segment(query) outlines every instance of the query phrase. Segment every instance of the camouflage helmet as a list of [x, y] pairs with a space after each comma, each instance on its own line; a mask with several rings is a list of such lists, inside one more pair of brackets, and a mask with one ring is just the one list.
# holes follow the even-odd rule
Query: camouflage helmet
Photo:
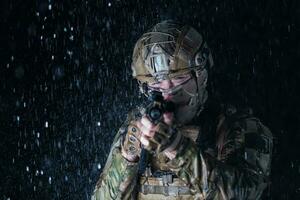
[[176, 76], [185, 74], [200, 68], [210, 68], [213, 64], [212, 56], [208, 47], [201, 34], [191, 27], [171, 20], [166, 20], [159, 23], [142, 35], [135, 45], [132, 58], [132, 67], [133, 77], [140, 81], [140, 83], [151, 83], [166, 79], [171, 79]]

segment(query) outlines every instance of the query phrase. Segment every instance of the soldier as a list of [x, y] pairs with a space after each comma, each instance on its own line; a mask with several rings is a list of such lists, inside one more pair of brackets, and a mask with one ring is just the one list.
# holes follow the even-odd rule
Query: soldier
[[[92, 200], [129, 199], [155, 200], [162, 199], [174, 200], [209, 199], [260, 199], [263, 191], [267, 186], [270, 173], [270, 168], [272, 148], [272, 135], [268, 128], [249, 112], [231, 107], [217, 104], [207, 100], [208, 94], [206, 89], [208, 78], [208, 72], [213, 65], [213, 60], [209, 49], [202, 36], [192, 27], [168, 20], [157, 24], [137, 41], [133, 52], [132, 65], [133, 77], [137, 79], [142, 93], [147, 96], [157, 92], [161, 93], [163, 98], [160, 102], [161, 114], [160, 118], [155, 121], [149, 114], [149, 107], [141, 106], [131, 112], [115, 137], [107, 162], [94, 191]], [[173, 109], [163, 109], [170, 101]]]

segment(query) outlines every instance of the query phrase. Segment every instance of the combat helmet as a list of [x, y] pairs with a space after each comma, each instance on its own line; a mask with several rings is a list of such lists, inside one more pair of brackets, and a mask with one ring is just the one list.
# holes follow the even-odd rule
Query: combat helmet
[[133, 77], [142, 82], [152, 82], [167, 78], [171, 78], [188, 72], [192, 70], [196, 70], [200, 68], [209, 67], [213, 67], [213, 60], [209, 49], [201, 34], [191, 27], [171, 20], [167, 20], [157, 24], [152, 28], [141, 36], [139, 40], [137, 41], [133, 52], [132, 61], [132, 65]]
[[132, 58], [132, 65], [131, 65], [133, 77], [137, 79], [141, 90], [146, 96], [147, 94], [143, 86], [147, 83], [152, 83], [167, 79], [171, 79], [177, 76], [183, 75], [188, 73], [192, 73], [195, 80], [196, 80], [198, 88], [196, 94], [192, 94], [191, 102], [201, 105], [203, 105], [207, 98], [206, 86], [208, 74], [207, 70], [213, 66], [213, 59], [210, 51], [202, 35], [190, 26], [171, 20], [168, 20], [158, 23], [139, 38], [135, 45]]

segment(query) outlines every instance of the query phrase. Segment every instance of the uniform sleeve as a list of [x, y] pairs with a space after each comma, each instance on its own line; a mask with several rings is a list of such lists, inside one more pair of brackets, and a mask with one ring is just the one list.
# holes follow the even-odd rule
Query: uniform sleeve
[[127, 199], [130, 197], [131, 193], [134, 188], [135, 184], [135, 178], [137, 173], [138, 165], [137, 163], [127, 161], [121, 154], [121, 138], [126, 130], [126, 123], [125, 123], [120, 129], [115, 137], [114, 141], [111, 148], [106, 164], [103, 171], [100, 176], [93, 193], [92, 200], [112, 200]]
[[271, 132], [257, 118], [248, 118], [246, 119], [241, 119], [229, 126], [224, 127], [223, 139], [218, 144], [218, 151], [217, 156], [212, 156], [201, 149], [191, 140], [185, 137], [184, 145], [178, 152], [177, 156], [168, 163], [169, 167], [184, 181], [191, 187], [192, 192], [202, 198], [213, 199], [260, 199], [263, 191], [268, 186], [268, 179], [270, 172], [270, 168], [272, 149], [272, 144], [273, 140]]

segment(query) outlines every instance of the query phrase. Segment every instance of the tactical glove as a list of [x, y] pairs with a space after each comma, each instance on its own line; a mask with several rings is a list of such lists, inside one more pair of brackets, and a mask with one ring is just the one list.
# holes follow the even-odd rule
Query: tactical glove
[[141, 153], [141, 146], [140, 139], [141, 133], [139, 129], [137, 127], [135, 123], [137, 122], [133, 121], [131, 122], [130, 122], [129, 126], [128, 126], [126, 135], [124, 135], [122, 143], [122, 154], [127, 160], [132, 161], [138, 161], [139, 157]]
[[156, 130], [154, 136], [149, 140], [150, 142], [146, 149], [157, 154], [161, 153], [162, 152], [170, 152], [176, 150], [180, 145], [183, 139], [183, 137], [181, 133], [177, 129], [166, 124], [162, 122], [158, 122]]

